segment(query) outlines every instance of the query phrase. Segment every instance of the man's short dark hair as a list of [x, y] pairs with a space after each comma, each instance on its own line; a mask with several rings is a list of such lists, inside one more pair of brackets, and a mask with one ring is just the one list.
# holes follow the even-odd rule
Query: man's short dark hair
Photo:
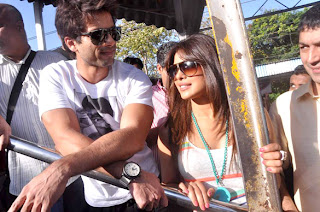
[[313, 29], [320, 28], [320, 2], [309, 9], [306, 13], [302, 15], [301, 20], [298, 27], [298, 32], [304, 31], [306, 29]]
[[177, 42], [170, 41], [170, 42], [165, 43], [161, 45], [158, 49], [157, 54], [157, 63], [160, 64], [161, 67], [164, 67], [165, 65], [165, 60], [168, 53], [177, 43]]
[[293, 74], [295, 75], [299, 75], [304, 74], [309, 75], [307, 71], [305, 69], [303, 65], [298, 65], [294, 70]]
[[64, 48], [68, 49], [64, 42], [64, 38], [67, 37], [77, 40], [77, 42], [80, 42], [79, 36], [84, 32], [86, 32], [86, 25], [87, 21], [95, 15], [104, 12], [109, 12], [113, 18], [115, 23], [115, 12], [118, 4], [116, 0], [60, 0], [57, 7], [55, 19], [55, 24], [58, 34], [61, 38]]
[[132, 57], [126, 57], [123, 61], [123, 62], [133, 65], [137, 65], [137, 69], [138, 68], [142, 70], [144, 66], [143, 65], [142, 61], [138, 58]]

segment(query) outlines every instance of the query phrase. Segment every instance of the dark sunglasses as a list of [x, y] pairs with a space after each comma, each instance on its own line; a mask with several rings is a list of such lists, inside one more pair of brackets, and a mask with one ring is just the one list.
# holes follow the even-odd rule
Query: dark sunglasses
[[114, 27], [102, 29], [98, 29], [90, 32], [80, 34], [82, 35], [80, 36], [88, 36], [91, 38], [91, 42], [95, 45], [100, 45], [105, 42], [108, 38], [108, 34], [109, 35], [116, 41], [119, 41], [121, 37], [121, 28], [119, 27], [115, 27], [114, 25]]
[[189, 77], [193, 76], [197, 73], [197, 69], [198, 65], [196, 62], [192, 61], [183, 61], [183, 62], [169, 66], [168, 71], [169, 76], [172, 78], [174, 78], [178, 71], [179, 70], [185, 75]]

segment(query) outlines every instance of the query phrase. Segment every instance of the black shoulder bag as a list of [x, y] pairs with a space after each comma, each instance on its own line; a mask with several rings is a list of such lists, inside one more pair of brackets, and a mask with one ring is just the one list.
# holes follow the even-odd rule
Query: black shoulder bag
[[[31, 50], [31, 51], [29, 55], [24, 64], [22, 64], [20, 68], [11, 92], [8, 104], [6, 120], [9, 125], [11, 124], [12, 117], [21, 91], [22, 89], [22, 85], [28, 72], [30, 66], [36, 54], [36, 52]], [[9, 188], [10, 180], [8, 168], [8, 155], [6, 151], [6, 156], [4, 157], [5, 161], [5, 165], [2, 176], [0, 176], [2, 183], [3, 181], [2, 186], [0, 183], [0, 211], [4, 211], [3, 210], [7, 211], [11, 205], [12, 204], [12, 200], [11, 196], [9, 192]]]

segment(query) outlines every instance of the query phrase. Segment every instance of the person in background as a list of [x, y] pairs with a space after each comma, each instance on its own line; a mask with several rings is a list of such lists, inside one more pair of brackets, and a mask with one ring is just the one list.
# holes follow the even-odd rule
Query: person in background
[[42, 121], [53, 139], [56, 149], [65, 157], [54, 162], [26, 186], [13, 204], [9, 211], [16, 211], [20, 208], [37, 211], [47, 211], [61, 195], [69, 178], [95, 168], [104, 173], [116, 177], [127, 186], [128, 190], [124, 189], [83, 176], [85, 199], [88, 204], [87, 208], [80, 208], [84, 211], [136, 211], [143, 210], [150, 211], [155, 208], [168, 206], [167, 199], [157, 177], [159, 172], [153, 159], [151, 150], [147, 147], [145, 140], [151, 125], [153, 116], [151, 83], [147, 75], [130, 65], [114, 59], [116, 51], [116, 43], [120, 38], [120, 30], [115, 25], [114, 15], [117, 7], [116, 0], [70, 0], [59, 2], [56, 12], [56, 27], [59, 34], [67, 46], [76, 56], [76, 60], [64, 61], [46, 67], [40, 79], [39, 113]]
[[144, 66], [142, 62], [139, 58], [131, 57], [127, 57], [122, 61], [124, 62], [132, 65], [141, 70], [142, 70]]
[[160, 81], [162, 80], [157, 77], [150, 76], [152, 77], [149, 78], [153, 86], [156, 85], [157, 85], [158, 81], [160, 80]]
[[[35, 56], [29, 68], [25, 78], [23, 84], [17, 103], [14, 109], [11, 124], [10, 122], [12, 135], [22, 138], [44, 147], [54, 149], [54, 144], [50, 136], [41, 122], [39, 118], [38, 102], [39, 94], [39, 79], [40, 73], [44, 67], [52, 63], [67, 59], [58, 53], [47, 51], [38, 51]], [[22, 64], [26, 63], [27, 58], [31, 53], [31, 49], [28, 43], [23, 20], [20, 12], [14, 6], [7, 4], [0, 4], [0, 115], [7, 119], [7, 114], [8, 104], [12, 89]], [[1, 196], [0, 201], [3, 205], [5, 212], [9, 208], [12, 202], [21, 191], [24, 186], [34, 177], [41, 173], [48, 165], [45, 163], [15, 152], [8, 151], [8, 164], [10, 179], [9, 193], [5, 196]], [[2, 154], [9, 143], [9, 139], [8, 134], [10, 134], [6, 126], [1, 124], [0, 128], [4, 128], [7, 130], [0, 130], [1, 136], [0, 145]], [[62, 203], [60, 200], [53, 208], [54, 211], [62, 211]], [[4, 158], [1, 158], [0, 162], [4, 162]], [[6, 189], [7, 185], [3, 188]]]
[[[194, 34], [174, 46], [167, 56], [166, 65], [171, 81], [169, 92], [169, 114], [168, 124], [169, 128], [164, 128], [160, 131], [158, 143], [161, 168], [161, 179], [163, 183], [179, 185], [182, 192], [190, 198], [193, 204], [203, 210], [209, 207], [209, 200], [213, 198], [221, 201], [234, 203], [240, 205], [246, 204], [246, 200], [239, 156], [236, 147], [234, 131], [222, 73], [213, 37], [202, 34]], [[279, 144], [273, 143], [260, 148], [268, 172], [275, 172], [280, 169], [282, 164]], [[267, 115], [267, 122], [270, 130], [272, 126]]]
[[74, 59], [75, 58], [71, 58], [71, 56], [67, 50], [65, 50], [63, 46], [57, 48], [51, 51], [56, 52], [57, 52], [64, 56], [68, 60]]
[[168, 53], [176, 44], [176, 42], [168, 42], [163, 44], [158, 48], [157, 55], [157, 71], [162, 79], [157, 81], [156, 85], [152, 86], [153, 93], [152, 98], [154, 109], [153, 113], [154, 117], [151, 127], [147, 137], [147, 142], [148, 146], [152, 149], [153, 155], [159, 167], [158, 149], [157, 142], [160, 127], [164, 125], [167, 120], [168, 112], [169, 108], [167, 100], [167, 92], [169, 88], [169, 78], [165, 64], [165, 60]]
[[[302, 17], [298, 28], [299, 36], [299, 41], [300, 55], [304, 68], [312, 78], [306, 84], [302, 85], [296, 90], [287, 92], [279, 96], [271, 107], [270, 111], [270, 115], [274, 123], [277, 138], [281, 143], [283, 149], [289, 152], [288, 157], [283, 166], [284, 170], [289, 169], [291, 165], [293, 168], [293, 190], [295, 203], [299, 211], [318, 211], [320, 207], [320, 148], [320, 98], [320, 11], [320, 4], [316, 4], [307, 11]], [[290, 177], [286, 176], [286, 181]]]
[[290, 78], [290, 86], [289, 91], [295, 90], [299, 88], [302, 85], [308, 83], [309, 80], [311, 79], [309, 74], [308, 73], [305, 69], [303, 65], [300, 65], [295, 68], [293, 73]]
[[61, 41], [62, 45], [59, 47], [51, 51], [57, 52], [61, 54], [67, 58], [67, 60], [70, 60], [75, 59], [75, 56], [73, 52], [69, 49], [68, 48], [66, 44], [65, 44], [63, 39], [61, 39], [61, 37], [58, 33], [58, 36]]

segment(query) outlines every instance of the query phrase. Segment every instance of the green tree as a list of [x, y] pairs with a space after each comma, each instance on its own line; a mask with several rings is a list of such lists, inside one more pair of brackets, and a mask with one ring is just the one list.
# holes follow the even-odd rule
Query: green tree
[[297, 28], [300, 20], [301, 16], [305, 11], [296, 11], [292, 12], [289, 12], [272, 15], [253, 20], [252, 23], [248, 25], [248, 34], [250, 42], [254, 61], [256, 65], [279, 61], [292, 58], [299, 57], [298, 36]]
[[156, 56], [157, 48], [163, 43], [167, 41], [172, 40], [174, 33], [173, 31], [169, 31], [162, 27], [158, 29], [155, 25], [147, 26], [143, 23], [138, 24], [133, 21], [129, 21], [129, 22], [122, 18], [121, 22], [121, 26], [122, 36], [120, 40], [117, 44], [117, 53], [116, 57], [121, 60], [128, 56], [137, 57], [143, 61], [144, 67], [144, 72], [151, 77], [157, 76], [156, 69]]

